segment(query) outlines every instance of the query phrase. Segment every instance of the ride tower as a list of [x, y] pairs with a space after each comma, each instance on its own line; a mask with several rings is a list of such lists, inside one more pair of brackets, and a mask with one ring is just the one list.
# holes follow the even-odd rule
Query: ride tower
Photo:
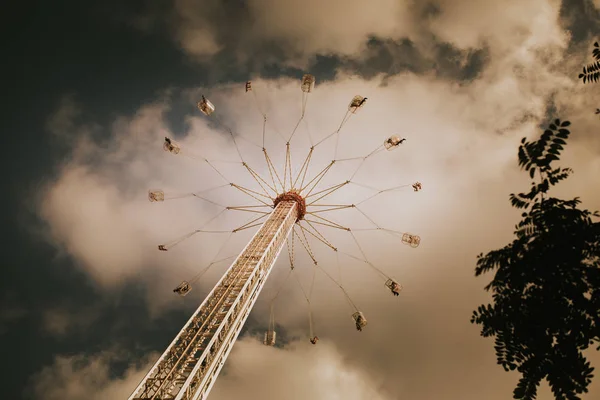
[[[383, 150], [391, 151], [399, 147], [406, 139], [391, 135], [366, 156], [346, 159], [335, 159], [311, 179], [306, 178], [314, 148], [330, 138], [339, 134], [345, 123], [364, 106], [367, 98], [360, 96], [352, 98], [347, 112], [337, 130], [312, 145], [304, 162], [294, 179], [291, 172], [290, 142], [298, 126], [305, 116], [307, 96], [314, 89], [315, 77], [307, 74], [303, 76], [301, 86], [303, 97], [301, 118], [286, 143], [286, 159], [283, 173], [279, 175], [268, 154], [265, 145], [265, 128], [268, 117], [264, 114], [262, 151], [271, 177], [271, 183], [260, 177], [244, 160], [232, 131], [226, 127], [232, 138], [241, 162], [261, 188], [256, 191], [228, 181], [209, 159], [201, 158], [225, 180], [227, 184], [216, 187], [230, 186], [255, 199], [260, 204], [226, 207], [222, 211], [246, 211], [259, 213], [259, 217], [229, 232], [260, 226], [248, 243], [132, 393], [127, 400], [202, 400], [206, 399], [271, 272], [274, 265], [285, 244], [293, 244], [290, 254], [291, 274], [294, 268], [293, 254], [294, 238], [298, 239], [314, 263], [314, 271], [320, 267], [308, 243], [308, 237], [320, 241], [337, 254], [341, 253], [366, 264], [378, 273], [391, 293], [397, 297], [402, 288], [400, 284], [369, 261], [353, 232], [361, 230], [381, 231], [400, 239], [402, 243], [414, 248], [420, 245], [420, 236], [384, 228], [378, 225], [359, 208], [362, 203], [384, 193], [410, 187], [416, 192], [422, 189], [421, 183], [406, 184], [380, 190], [371, 188], [377, 192], [357, 204], [326, 204], [319, 202], [336, 191], [350, 184], [370, 188], [352, 180], [365, 161]], [[351, 235], [363, 257], [359, 258], [338, 250], [317, 229], [318, 225], [343, 230]], [[315, 191], [321, 180], [335, 163], [354, 160], [361, 162], [350, 179], [324, 189]], [[367, 218], [375, 227], [368, 229], [352, 229], [325, 218], [322, 214], [349, 208], [355, 209]], [[368, 324], [366, 318], [354, 303], [343, 286], [325, 271], [321, 269], [342, 291], [353, 308], [352, 319], [359, 332]], [[161, 190], [150, 190], [147, 196], [152, 203], [186, 196], [168, 196]], [[175, 141], [166, 137], [162, 148], [169, 153], [186, 155]], [[316, 345], [319, 339], [313, 332], [310, 295], [301, 287], [309, 307], [310, 343]], [[206, 116], [212, 116], [216, 107], [203, 96], [197, 107]], [[206, 231], [198, 229], [168, 244], [159, 245], [158, 250], [165, 251], [197, 233]], [[265, 334], [264, 345], [274, 345], [276, 336], [272, 314], [270, 328]], [[173, 291], [182, 296], [187, 295], [192, 289], [193, 280], [183, 282]], [[201, 192], [188, 195], [213, 203]], [[246, 82], [246, 93], [253, 92], [251, 82]], [[270, 211], [256, 211], [262, 207], [267, 207]]]

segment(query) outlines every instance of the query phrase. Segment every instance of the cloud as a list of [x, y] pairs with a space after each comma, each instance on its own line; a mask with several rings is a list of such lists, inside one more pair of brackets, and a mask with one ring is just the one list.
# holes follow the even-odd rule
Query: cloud
[[176, 39], [184, 51], [193, 56], [203, 58], [213, 55], [219, 51], [221, 47], [217, 42], [214, 31], [219, 27], [214, 26], [210, 17], [215, 8], [219, 7], [218, 2], [209, 1], [178, 0], [174, 2], [175, 13], [177, 16], [176, 29], [174, 30]]
[[[435, 53], [440, 45], [449, 45], [467, 55], [474, 50], [491, 49], [493, 58], [504, 58], [507, 53], [525, 55], [525, 48], [542, 48], [552, 45], [564, 46], [567, 35], [561, 28], [559, 17], [561, 2], [557, 0], [537, 0], [525, 3], [512, 0], [498, 5], [491, 3], [474, 4], [465, 0], [439, 0], [425, 4], [418, 4], [403, 0], [378, 0], [370, 2], [352, 1], [333, 1], [327, 2], [291, 0], [286, 2], [250, 0], [230, 6], [209, 0], [199, 1], [177, 0], [169, 12], [152, 6], [147, 13], [153, 18], [165, 20], [170, 28], [171, 36], [186, 54], [203, 63], [230, 62], [234, 59], [238, 68], [250, 68], [254, 72], [274, 63], [304, 69], [314, 64], [316, 56], [334, 57], [346, 66], [369, 59], [375, 38], [379, 41], [378, 48], [384, 48], [391, 43], [412, 43], [415, 51], [430, 62], [415, 64], [425, 72], [431, 64], [442, 64], [445, 60]], [[395, 64], [407, 64], [406, 53], [398, 54]], [[219, 53], [227, 53], [227, 59], [207, 59]], [[354, 67], [359, 74], [369, 67]], [[151, 17], [145, 15], [136, 17], [145, 20]]]
[[227, 47], [236, 51], [238, 60], [247, 60], [253, 57], [253, 52], [261, 50], [266, 43], [284, 50], [287, 57], [297, 56], [299, 63], [315, 54], [333, 54], [354, 55], [363, 48], [369, 36], [390, 37], [400, 37], [406, 35], [412, 26], [408, 2], [391, 0], [377, 0], [372, 4], [353, 0], [349, 2], [335, 1], [325, 4], [314, 1], [291, 1], [284, 3], [273, 1], [248, 1], [231, 6], [210, 0], [197, 1], [177, 0], [170, 11], [166, 13], [150, 1], [146, 12], [133, 18], [135, 25], [146, 31], [158, 20], [163, 20], [168, 26], [173, 38], [185, 53], [198, 60], [203, 61]]
[[69, 315], [66, 311], [58, 309], [51, 309], [53, 310], [48, 310], [44, 313], [43, 324], [45, 331], [52, 335], [59, 336], [65, 335], [70, 327], [71, 323]]
[[74, 131], [77, 118], [80, 117], [81, 109], [77, 103], [74, 95], [66, 95], [61, 98], [60, 103], [56, 111], [51, 116], [46, 123], [46, 129], [53, 134], [64, 139], [66, 134]]
[[[270, 398], [303, 399], [364, 399], [385, 400], [390, 398], [381, 392], [375, 379], [354, 366], [345, 364], [343, 357], [331, 343], [324, 343], [318, 350], [305, 343], [293, 343], [287, 349], [266, 348], [253, 338], [245, 338], [237, 343], [229, 358], [227, 365], [211, 394], [211, 399], [229, 399], [242, 396], [248, 400]], [[43, 369], [32, 378], [32, 391], [36, 399], [45, 400], [76, 400], [85, 398], [91, 400], [109, 400], [128, 397], [151, 365], [146, 362], [154, 359], [159, 355], [151, 354], [142, 362], [127, 368], [119, 377], [115, 378], [114, 366], [123, 361], [124, 353], [114, 350], [102, 352], [91, 356], [79, 355], [67, 357], [59, 356], [55, 358], [53, 364]], [[256, 382], [264, 383], [257, 387]]]
[[129, 217], [121, 207], [118, 191], [109, 182], [100, 178], [87, 168], [74, 167], [61, 177], [60, 182], [51, 189], [44, 202], [42, 214], [49, 219], [53, 230], [53, 235], [66, 245], [64, 249], [87, 266], [94, 277], [101, 282], [118, 280], [128, 271], [128, 266], [141, 263], [143, 259], [138, 248], [143, 245], [135, 240], [144, 234], [133, 227], [129, 229], [125, 228], [130, 225], [122, 222]]
[[252, 338], [245, 338], [238, 342], [232, 351], [226, 368], [227, 373], [222, 375], [211, 393], [211, 399], [220, 400], [243, 397], [249, 400], [270, 398], [329, 400], [344, 399], [353, 400], [366, 399], [381, 400], [392, 399], [378, 388], [378, 378], [369, 375], [355, 366], [346, 364], [344, 358], [331, 342], [315, 347], [306, 342], [293, 342], [286, 349], [268, 348]]
[[[473, 309], [490, 298], [482, 289], [488, 280], [472, 278], [476, 254], [505, 245], [520, 214], [509, 206], [508, 194], [528, 187], [529, 179], [517, 169], [516, 152], [520, 138], [537, 136], [552, 104], [562, 118], [572, 118], [574, 134], [561, 163], [574, 168], [577, 173], [556, 192], [567, 197], [582, 195], [585, 207], [600, 209], [600, 194], [587, 184], [599, 173], [600, 163], [591, 133], [597, 125], [592, 106], [597, 96], [577, 83], [571, 68], [578, 60], [564, 60], [569, 38], [560, 28], [556, 1], [510, 2], [504, 7], [440, 1], [436, 12], [410, 9], [398, 2], [386, 8], [340, 5], [301, 8], [297, 3], [248, 2], [249, 23], [259, 27], [250, 33], [239, 28], [249, 41], [277, 40], [289, 47], [289, 62], [301, 64], [316, 54], [357, 55], [371, 35], [411, 38], [425, 55], [442, 40], [462, 51], [486, 47], [490, 59], [474, 80], [459, 83], [429, 74], [403, 72], [384, 82], [382, 74], [366, 80], [340, 70], [335, 81], [320, 82], [309, 96], [306, 115], [292, 141], [292, 159], [296, 173], [311, 146], [337, 129], [354, 94], [368, 96], [367, 105], [342, 128], [337, 153], [332, 139], [316, 147], [309, 172], [314, 175], [334, 158], [362, 157], [394, 133], [408, 138], [400, 148], [367, 159], [352, 181], [380, 189], [421, 181], [422, 192], [398, 191], [382, 194], [360, 206], [375, 222], [388, 228], [420, 234], [423, 244], [413, 250], [381, 232], [356, 233], [369, 260], [406, 287], [399, 298], [392, 297], [377, 274], [366, 265], [341, 255], [339, 269], [336, 258], [322, 242], [310, 242], [319, 264], [344, 287], [370, 322], [364, 332], [355, 332], [349, 315], [353, 312], [338, 285], [318, 270], [312, 301], [315, 329], [322, 340], [317, 347], [308, 346], [307, 305], [297, 284], [288, 281], [276, 301], [276, 321], [292, 340], [285, 350], [265, 348], [248, 338], [239, 341], [228, 364], [232, 368], [219, 379], [213, 396], [226, 399], [237, 395], [312, 398], [332, 398], [329, 391], [359, 398], [385, 398], [506, 399], [518, 379], [495, 365], [492, 341], [480, 338], [477, 328], [467, 323]], [[158, 188], [173, 196], [214, 188], [231, 181], [260, 192], [260, 188], [241, 164], [227, 128], [231, 129], [245, 161], [269, 181], [262, 153], [263, 112], [267, 113], [266, 148], [281, 172], [285, 157], [285, 141], [301, 115], [299, 81], [282, 78], [253, 81], [253, 93], [244, 93], [243, 84], [233, 83], [205, 88], [189, 88], [181, 95], [192, 103], [205, 93], [217, 107], [218, 120], [197, 114], [186, 116], [187, 131], [175, 137], [183, 152], [175, 156], [160, 149], [165, 136], [174, 137], [165, 121], [169, 101], [142, 106], [135, 115], [121, 117], [97, 136], [84, 129], [70, 157], [47, 184], [39, 205], [39, 214], [47, 224], [49, 240], [78, 264], [98, 285], [107, 290], [131, 282], [142, 282], [148, 289], [147, 304], [156, 313], [164, 312], [164, 306], [178, 307], [170, 290], [183, 279], [190, 280], [216, 256], [225, 236], [197, 234], [166, 253], [158, 253], [156, 246], [200, 227], [219, 211], [219, 206], [190, 196], [153, 205], [146, 200], [147, 189]], [[178, 12], [189, 19], [175, 36], [189, 44], [199, 39], [196, 55], [213, 54], [209, 42], [221, 46], [217, 25], [203, 22], [224, 10], [206, 3], [196, 11], [188, 2], [177, 2]], [[257, 325], [267, 326], [271, 299], [284, 281], [287, 266], [284, 252], [253, 313]], [[205, 197], [221, 205], [251, 204], [254, 200], [230, 187], [212, 191]], [[373, 192], [351, 183], [329, 198], [337, 204], [357, 203]], [[54, 368], [64, 376], [73, 376], [107, 364], [101, 357], [77, 370], [75, 360], [58, 359]], [[348, 180], [358, 161], [337, 162], [320, 187]], [[199, 301], [225, 268], [212, 270], [193, 283], [195, 289], [185, 300]], [[327, 239], [346, 252], [361, 255], [346, 232], [323, 227]], [[312, 280], [311, 264], [300, 244], [296, 242], [297, 276], [306, 288]], [[230, 230], [248, 220], [229, 210], [205, 227], [218, 230]], [[331, 215], [333, 220], [352, 227], [372, 225], [354, 209]], [[234, 235], [222, 255], [237, 254], [249, 236]], [[426, 15], [426, 23], [394, 24], [413, 14]], [[70, 379], [63, 379], [59, 394], [79, 393]], [[116, 380], [131, 389], [140, 375], [130, 375], [131, 381]], [[197, 26], [213, 31], [212, 35], [193, 34]], [[296, 15], [306, 15], [306, 25], [299, 25]], [[81, 132], [81, 125], [65, 124], [69, 129]], [[99, 397], [107, 392], [94, 386]], [[595, 380], [592, 395], [599, 390]], [[204, 156], [224, 177], [215, 172]], [[544, 387], [540, 399], [550, 391]]]
[[74, 336], [74, 334], [81, 333], [87, 334], [94, 324], [102, 316], [100, 307], [91, 307], [80, 310], [75, 310], [68, 307], [62, 307], [57, 306], [45, 309], [42, 313], [41, 323], [44, 334], [48, 334], [57, 338], [67, 339]]
[[[468, 323], [470, 311], [488, 298], [482, 290], [485, 281], [472, 279], [475, 253], [504, 245], [519, 214], [510, 208], [507, 194], [527, 186], [527, 180], [516, 168], [516, 150], [520, 137], [540, 134], [536, 124], [545, 117], [545, 99], [552, 89], [528, 84], [517, 77], [486, 75], [469, 86], [458, 87], [448, 82], [428, 80], [406, 73], [381, 86], [377, 80], [363, 81], [350, 77], [319, 84], [307, 103], [307, 126], [301, 126], [292, 143], [292, 158], [296, 170], [306, 155], [310, 137], [314, 144], [337, 128], [353, 95], [360, 93], [370, 97], [363, 111], [351, 118], [341, 131], [337, 158], [361, 156], [381, 144], [388, 135], [398, 133], [409, 139], [397, 151], [380, 153], [362, 166], [354, 181], [383, 189], [420, 180], [424, 191], [390, 193], [364, 203], [361, 209], [384, 227], [421, 234], [423, 244], [415, 251], [378, 232], [356, 234], [370, 261], [397, 279], [406, 287], [400, 299], [392, 298], [376, 275], [363, 264], [343, 256], [341, 281], [332, 252], [316, 240], [310, 245], [323, 268], [340, 281], [369, 320], [369, 327], [359, 335], [353, 328], [349, 309], [339, 288], [319, 271], [314, 292], [314, 317], [319, 336], [332, 342], [343, 359], [357, 374], [366, 369], [377, 379], [376, 387], [413, 398], [439, 397], [439, 387], [446, 387], [447, 398], [506, 398], [517, 378], [496, 368], [491, 343], [479, 338], [477, 329]], [[218, 207], [192, 198], [149, 204], [145, 188], [163, 188], [166, 193], [184, 193], [218, 186], [230, 179], [260, 192], [260, 188], [242, 167], [229, 163], [238, 157], [225, 126], [232, 128], [245, 160], [264, 177], [269, 177], [260, 149], [263, 121], [251, 94], [246, 95], [239, 84], [209, 89], [220, 116], [221, 125], [209, 125], [206, 118], [196, 115], [188, 117], [188, 132], [177, 139], [183, 152], [176, 157], [160, 149], [164, 135], [171, 136], [164, 124], [164, 108], [152, 104], [110, 126], [111, 139], [105, 143], [74, 147], [75, 155], [49, 184], [40, 209], [56, 245], [64, 249], [99, 283], [109, 288], [129, 279], [142, 279], [148, 286], [150, 308], [166, 302], [175, 307], [170, 290], [182, 279], [190, 279], [211, 260], [224, 240], [220, 235], [193, 237], [166, 253], [157, 253], [155, 245], [193, 230], [218, 212]], [[253, 82], [260, 108], [268, 113], [267, 136], [269, 153], [278, 167], [283, 165], [285, 142], [279, 135], [290, 132], [298, 120], [299, 83], [294, 79]], [[277, 301], [278, 321], [294, 337], [307, 338], [306, 306], [298, 287], [288, 284]], [[281, 283], [286, 263], [283, 256], [255, 310], [259, 323], [267, 324], [269, 300]], [[288, 371], [310, 390], [315, 377], [305, 372], [310, 360], [286, 351], [272, 355], [299, 367]], [[578, 171], [573, 180], [597, 172], [597, 154], [573, 155], [572, 147], [568, 164]], [[329, 140], [316, 148], [309, 174], [317, 173], [333, 158], [335, 141]], [[247, 204], [253, 200], [230, 188], [211, 192], [207, 197], [221, 204]], [[307, 288], [311, 278], [310, 262], [298, 242], [296, 252], [299, 278]], [[344, 232], [322, 229], [328, 240], [353, 254], [360, 255]], [[335, 201], [355, 203], [369, 193], [354, 184], [340, 190]], [[335, 165], [322, 187], [347, 179], [352, 163]], [[198, 301], [216, 280], [219, 271], [213, 271], [194, 284]], [[335, 214], [332, 219], [346, 225], [369, 225], [356, 214]], [[217, 230], [243, 224], [242, 215], [232, 215], [211, 225]], [[244, 380], [244, 392], [261, 393], [273, 384]], [[600, 208], [598, 195], [578, 186], [591, 208]], [[201, 159], [206, 155], [228, 179], [224, 180]], [[236, 386], [223, 384], [217, 391], [227, 398]], [[241, 238], [225, 255], [234, 254], [244, 244]], [[257, 345], [241, 345], [247, 354], [255, 354]], [[186, 94], [194, 99], [207, 90], [195, 89]], [[474, 376], [481, 385], [460, 379], [466, 375]], [[531, 115], [523, 120], [521, 105]], [[224, 382], [234, 382], [233, 372]], [[496, 116], [493, 106], [502, 110]]]
[[532, 46], [543, 47], [560, 42], [565, 35], [559, 24], [559, 11], [561, 2], [553, 0], [536, 0], [525, 3], [511, 0], [501, 3], [480, 3], [474, 4], [467, 0], [443, 0], [439, 2], [440, 12], [431, 21], [430, 27], [435, 35], [442, 40], [453, 44], [462, 49], [475, 48], [481, 47], [487, 43], [492, 49], [515, 50], [514, 46], [521, 47], [525, 42]]
[[413, 28], [409, 3], [404, 1], [390, 0], [379, 0], [364, 2], [358, 0], [344, 1], [337, 0], [324, 3], [317, 1], [290, 1], [286, 2], [249, 0], [249, 9], [254, 21], [252, 34], [257, 39], [278, 42], [291, 47], [290, 55], [297, 53], [306, 57], [315, 54], [330, 54], [355, 55], [363, 49], [369, 36], [398, 38], [408, 36]]
[[132, 382], [138, 382], [146, 373], [146, 369], [150, 367], [147, 361], [157, 357], [153, 353], [144, 358], [139, 365], [127, 368], [119, 378], [115, 378], [113, 367], [116, 363], [122, 362], [124, 354], [116, 350], [110, 350], [93, 355], [57, 356], [51, 366], [46, 367], [31, 378], [32, 385], [28, 394], [34, 395], [36, 399], [49, 400], [76, 400], [80, 399], [99, 400], [105, 400], [121, 398], [127, 398], [132, 390]]

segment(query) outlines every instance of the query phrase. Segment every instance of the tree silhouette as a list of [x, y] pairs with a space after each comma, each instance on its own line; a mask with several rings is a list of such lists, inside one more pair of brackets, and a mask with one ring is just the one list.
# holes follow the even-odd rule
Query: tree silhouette
[[528, 142], [523, 137], [518, 152], [519, 165], [533, 178], [539, 178], [539, 182], [533, 182], [529, 192], [509, 195], [513, 207], [525, 210], [515, 232], [516, 238], [504, 248], [478, 255], [476, 276], [495, 270], [495, 277], [485, 289], [493, 292], [493, 304], [481, 305], [473, 314], [471, 322], [480, 325], [482, 337], [494, 336], [497, 361], [507, 371], [516, 369], [522, 375], [514, 392], [514, 399], [535, 399], [538, 386], [542, 379], [547, 379], [556, 399], [579, 399], [578, 394], [586, 392], [591, 381], [593, 368], [582, 353], [588, 346], [600, 344], [600, 223], [592, 221], [592, 217], [599, 217], [598, 213], [578, 209], [579, 199], [563, 200], [546, 196], [550, 187], [567, 178], [572, 171], [568, 168], [552, 168], [553, 162], [558, 161], [569, 134], [569, 122], [556, 119], [536, 142]]
[[583, 67], [583, 72], [579, 75], [579, 79], [583, 79], [583, 83], [589, 83], [593, 81], [597, 83], [600, 78], [600, 50], [598, 42], [595, 42], [593, 51], [592, 56], [596, 61]]

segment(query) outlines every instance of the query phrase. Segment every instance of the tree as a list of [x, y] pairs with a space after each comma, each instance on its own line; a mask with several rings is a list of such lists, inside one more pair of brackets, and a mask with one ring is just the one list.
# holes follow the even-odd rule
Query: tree
[[600, 78], [600, 48], [598, 42], [595, 42], [593, 51], [592, 56], [596, 61], [583, 67], [583, 72], [579, 75], [579, 79], [582, 79], [584, 84], [592, 82], [592, 81], [597, 83]]
[[514, 392], [514, 399], [535, 399], [539, 383], [546, 377], [556, 399], [579, 399], [578, 394], [586, 392], [594, 369], [583, 355], [588, 346], [600, 344], [600, 223], [592, 220], [600, 214], [578, 209], [579, 199], [563, 200], [546, 196], [550, 187], [567, 178], [573, 171], [568, 168], [553, 168], [552, 164], [558, 160], [570, 133], [568, 129], [570, 122], [556, 119], [537, 141], [529, 142], [523, 137], [518, 152], [519, 165], [534, 179], [529, 193], [510, 194], [511, 205], [523, 210], [522, 219], [515, 227], [515, 239], [504, 248], [478, 255], [476, 276], [495, 270], [495, 277], [485, 289], [493, 292], [493, 303], [480, 306], [473, 314], [471, 322], [480, 325], [482, 337], [494, 337], [497, 362], [507, 371], [516, 369], [522, 375]]

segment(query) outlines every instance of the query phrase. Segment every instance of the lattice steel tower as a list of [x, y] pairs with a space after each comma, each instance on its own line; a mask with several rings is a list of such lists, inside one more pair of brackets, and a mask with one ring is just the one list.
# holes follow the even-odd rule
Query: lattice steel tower
[[[270, 207], [271, 211], [261, 212], [262, 216], [232, 232], [260, 225], [256, 233], [133, 392], [128, 400], [156, 400], [160, 399], [193, 400], [206, 399], [265, 283], [288, 237], [296, 237], [308, 251], [316, 267], [318, 265], [307, 244], [307, 233], [337, 252], [339, 251], [316, 230], [315, 224], [325, 225], [350, 232], [356, 240], [350, 229], [322, 217], [318, 213], [349, 208], [354, 208], [364, 214], [355, 204], [335, 205], [318, 204], [319, 200], [348, 184], [355, 183], [351, 179], [317, 192], [314, 189], [336, 161], [351, 160], [334, 160], [308, 183], [304, 183], [314, 148], [333, 135], [338, 134], [346, 121], [364, 105], [366, 98], [355, 96], [349, 104], [348, 111], [338, 129], [311, 147], [307, 157], [295, 180], [292, 175], [289, 139], [286, 144], [287, 150], [284, 173], [279, 176], [264, 147], [264, 128], [262, 149], [272, 180], [272, 185], [264, 180], [244, 162], [233, 134], [229, 129], [242, 164], [263, 189], [262, 193], [228, 182], [226, 186], [231, 186], [259, 201], [259, 205], [229, 207], [225, 209], [257, 212], [254, 207]], [[362, 161], [359, 166], [368, 158], [383, 149], [391, 150], [399, 146], [405, 140], [392, 135], [365, 157], [354, 158]], [[375, 229], [400, 236], [403, 243], [416, 248], [421, 240], [418, 236], [382, 228], [374, 223]], [[301, 121], [304, 117], [306, 105], [306, 95], [314, 89], [315, 78], [311, 75], [305, 75], [302, 80], [303, 99]], [[398, 295], [401, 286], [367, 260], [363, 252], [364, 259], [360, 260], [377, 270], [394, 295]], [[355, 311], [352, 316], [359, 331], [366, 325], [366, 319], [350, 300]], [[207, 116], [213, 114], [215, 106], [203, 97], [197, 107]], [[169, 138], [165, 138], [164, 150], [177, 155], [181, 152], [180, 146]], [[421, 184], [417, 182], [411, 185], [402, 185], [379, 191], [363, 201], [382, 193], [408, 186], [417, 191], [421, 189]], [[161, 190], [149, 191], [149, 201], [163, 201], [168, 198]], [[192, 289], [190, 283], [185, 281], [173, 291], [184, 296]], [[163, 251], [202, 230], [197, 230], [177, 240], [170, 245], [160, 245], [159, 249]], [[274, 344], [274, 331], [270, 331], [272, 335], [265, 338], [265, 344]], [[313, 336], [311, 320], [311, 343], [316, 344], [318, 338]], [[246, 92], [252, 91], [251, 82], [246, 82]], [[203, 159], [226, 180], [209, 160]], [[250, 224], [263, 218], [267, 219], [261, 224]], [[195, 197], [206, 199], [198, 193], [192, 193]], [[309, 207], [318, 207], [317, 211], [311, 212]], [[295, 231], [296, 224], [302, 234]], [[317, 199], [306, 202], [311, 196]], [[304, 218], [313, 215], [315, 220]], [[263, 113], [265, 126], [267, 117]], [[347, 296], [345, 289], [338, 284]]]

